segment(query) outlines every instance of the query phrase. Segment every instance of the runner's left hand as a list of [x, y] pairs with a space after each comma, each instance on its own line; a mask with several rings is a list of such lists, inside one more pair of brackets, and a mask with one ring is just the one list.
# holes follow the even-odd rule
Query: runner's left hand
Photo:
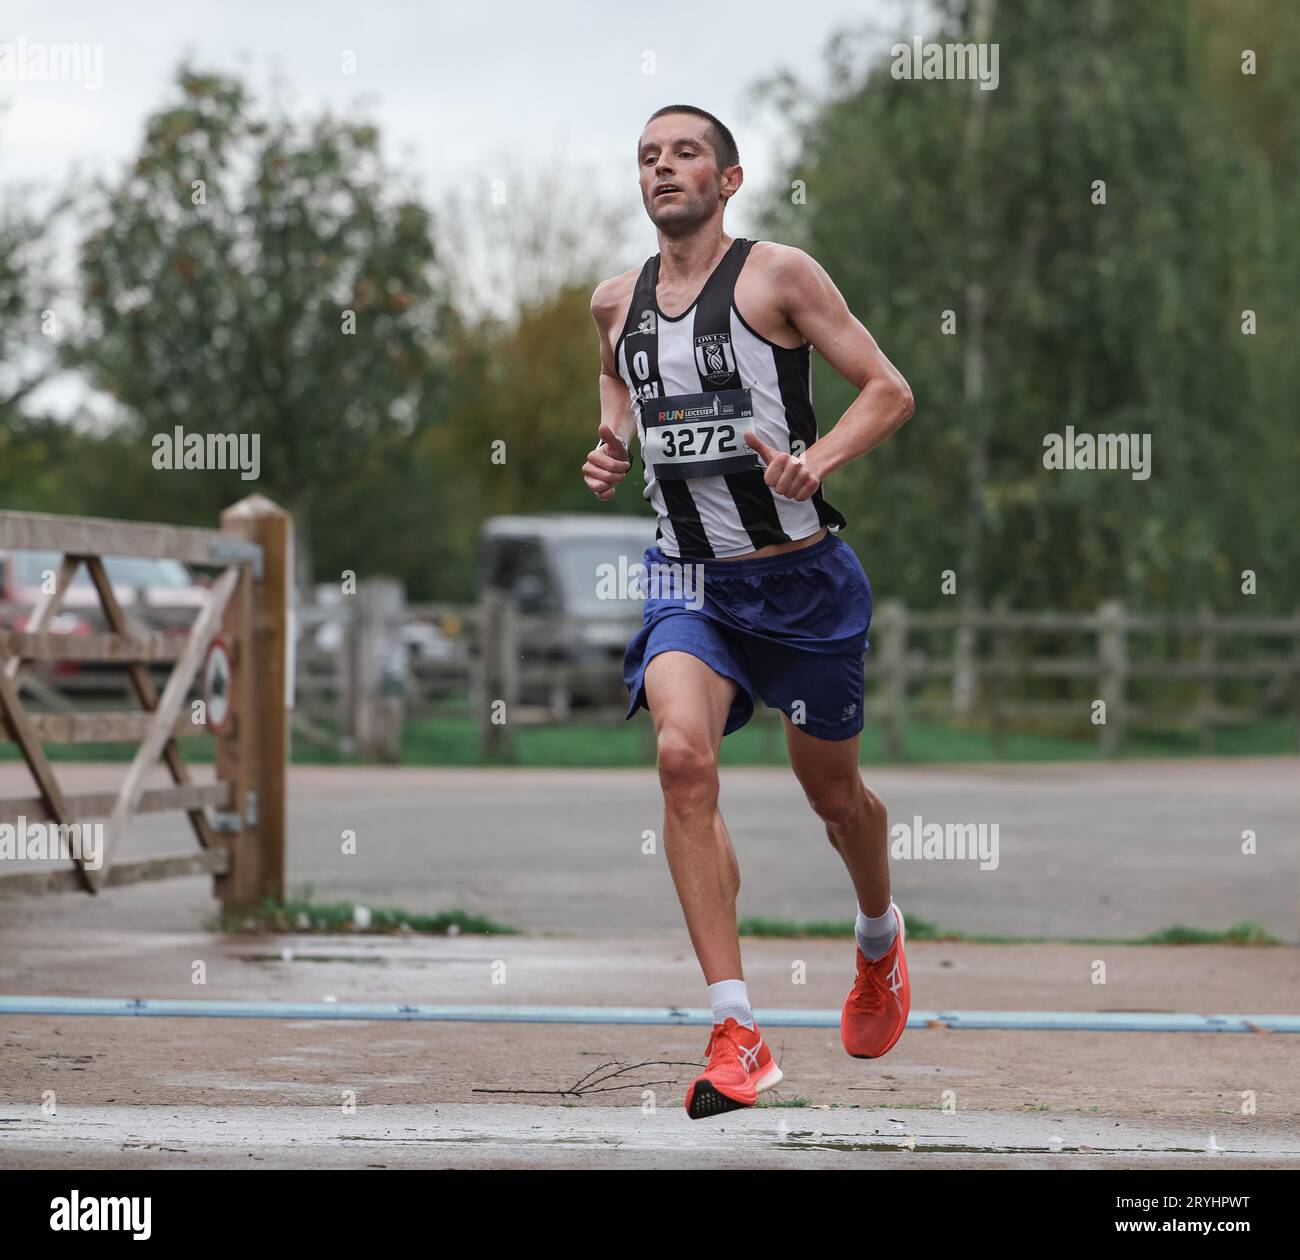
[[806, 501], [821, 485], [820, 479], [805, 465], [809, 455], [797, 456], [776, 450], [764, 442], [750, 429], [743, 434], [748, 445], [758, 453], [766, 465], [764, 481], [774, 492], [794, 501]]

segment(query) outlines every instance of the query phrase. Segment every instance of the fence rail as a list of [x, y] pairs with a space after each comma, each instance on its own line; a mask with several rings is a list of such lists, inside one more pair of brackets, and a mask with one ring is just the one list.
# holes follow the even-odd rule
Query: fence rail
[[[868, 721], [883, 732], [886, 756], [902, 757], [909, 726], [920, 720], [951, 720], [987, 726], [999, 747], [1014, 727], [1027, 725], [1064, 733], [1092, 731], [1104, 756], [1120, 755], [1137, 726], [1194, 729], [1205, 752], [1214, 750], [1219, 729], [1265, 716], [1284, 716], [1300, 723], [1300, 616], [1134, 613], [1113, 600], [1081, 611], [911, 609], [895, 600], [877, 605], [864, 666]], [[473, 605], [436, 602], [407, 605], [398, 582], [376, 577], [331, 604], [297, 607], [293, 732], [311, 742], [378, 760], [397, 759], [403, 723], [433, 715], [472, 719], [484, 754], [509, 757], [520, 728], [575, 720], [620, 726], [628, 703], [621, 670], [624, 645], [639, 623], [639, 607], [625, 619], [523, 615], [510, 601], [488, 597]], [[137, 628], [130, 633], [65, 637], [37, 630], [0, 632], [0, 658], [47, 647], [62, 637], [64, 660], [115, 665], [129, 658], [157, 669], [181, 654], [175, 635], [152, 634]], [[85, 721], [66, 711], [67, 699], [55, 693], [38, 721], [44, 738], [90, 739], [139, 736], [139, 719]], [[783, 736], [781, 716], [760, 706], [754, 717], [772, 750]], [[76, 674], [58, 682], [68, 695], [103, 684], [104, 674]], [[653, 756], [653, 730], [643, 716], [638, 720], [648, 756]]]
[[[896, 601], [883, 601], [875, 611], [864, 669], [868, 692], [868, 719], [883, 727], [886, 756], [901, 758], [909, 722], [919, 717], [955, 717], [960, 711], [955, 697], [962, 689], [978, 697], [973, 716], [987, 721], [1000, 744], [1012, 720], [1028, 718], [1078, 730], [1093, 726], [1103, 755], [1120, 755], [1135, 722], [1180, 726], [1198, 729], [1202, 748], [1212, 751], [1217, 727], [1283, 711], [1300, 723], [1300, 617], [1214, 616], [1204, 612], [1179, 615], [1131, 613], [1112, 600], [1089, 612], [1047, 612], [1000, 609], [915, 611]], [[509, 756], [516, 727], [564, 719], [570, 712], [563, 704], [527, 703], [548, 682], [562, 694], [585, 676], [582, 668], [527, 659], [525, 644], [572, 635], [575, 621], [522, 616], [505, 601], [489, 601], [479, 608], [480, 642], [475, 698], [484, 752]], [[1186, 641], [1187, 660], [1138, 654], [1134, 640], [1152, 633]], [[1232, 660], [1219, 659], [1227, 640], [1237, 649], [1258, 637], [1284, 640], [1284, 649]], [[583, 720], [620, 721], [626, 709], [625, 690], [606, 707], [583, 711]], [[1180, 693], [1163, 701], [1144, 695], [1152, 684], [1179, 684]], [[1219, 684], [1253, 685], [1253, 693], [1224, 703]], [[759, 709], [770, 742], [780, 729], [780, 717]], [[606, 667], [609, 679], [621, 684], [621, 654]], [[975, 647], [968, 657], [960, 651], [964, 630]], [[1034, 638], [1032, 649], [1016, 649], [1019, 637]], [[1031, 695], [1036, 687], [1070, 694]], [[1072, 640], [1090, 638], [1087, 649]]]

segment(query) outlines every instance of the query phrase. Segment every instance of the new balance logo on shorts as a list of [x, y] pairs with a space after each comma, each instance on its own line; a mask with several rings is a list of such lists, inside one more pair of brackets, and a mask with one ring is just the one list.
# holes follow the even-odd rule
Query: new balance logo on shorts
[[841, 720], [847, 721], [853, 718], [857, 711], [857, 704], [853, 703], [842, 708], [841, 715]]

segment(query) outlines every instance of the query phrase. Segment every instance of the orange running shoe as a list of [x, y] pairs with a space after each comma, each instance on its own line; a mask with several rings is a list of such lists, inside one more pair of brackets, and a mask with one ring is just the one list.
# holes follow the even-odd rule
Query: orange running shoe
[[706, 1070], [692, 1082], [685, 1095], [685, 1108], [691, 1119], [699, 1119], [754, 1105], [758, 1094], [778, 1084], [783, 1076], [757, 1027], [750, 1029], [729, 1016], [723, 1024], [714, 1023], [706, 1052], [709, 1061]]
[[869, 961], [855, 944], [854, 950], [857, 961], [856, 980], [842, 1008], [841, 1031], [843, 1045], [851, 1056], [861, 1058], [879, 1058], [896, 1044], [905, 1029], [910, 1008], [910, 986], [904, 950], [905, 925], [901, 910], [895, 904], [894, 909], [898, 924], [898, 932], [888, 952], [875, 962]]

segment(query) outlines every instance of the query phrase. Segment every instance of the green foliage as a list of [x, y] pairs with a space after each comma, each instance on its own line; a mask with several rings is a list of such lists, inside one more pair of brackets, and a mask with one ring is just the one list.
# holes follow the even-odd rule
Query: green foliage
[[18, 450], [26, 445], [24, 405], [30, 393], [47, 378], [53, 357], [42, 316], [52, 303], [53, 291], [47, 278], [49, 271], [48, 220], [60, 207], [55, 207], [42, 221], [36, 209], [19, 196], [7, 195], [0, 200], [0, 495], [12, 480]]
[[[1292, 505], [1300, 460], [1293, 296], [1300, 288], [1300, 9], [1263, 0], [1157, 0], [1149, 4], [940, 0], [927, 40], [967, 42], [982, 8], [999, 49], [1000, 86], [986, 93], [970, 82], [894, 80], [886, 38], [833, 40], [820, 99], [788, 71], [758, 86], [790, 127], [793, 155], [762, 212], [761, 235], [802, 246], [821, 262], [914, 388], [918, 413], [891, 441], [833, 475], [825, 492], [845, 514], [878, 596], [935, 606], [943, 569], [958, 568], [961, 593], [1029, 608], [1088, 608], [1115, 596], [1138, 608], [1293, 611], [1300, 544]], [[0, 382], [0, 504], [12, 508], [205, 523], [252, 487], [235, 473], [155, 471], [150, 438], [173, 431], [260, 433], [263, 490], [292, 508], [318, 578], [361, 565], [405, 579], [411, 599], [471, 597], [477, 528], [488, 513], [546, 509], [646, 513], [633, 485], [598, 509], [577, 473], [597, 424], [597, 343], [587, 308], [594, 256], [609, 255], [605, 275], [636, 261], [612, 250], [608, 209], [569, 200], [570, 181], [530, 198], [513, 178], [509, 215], [470, 194], [460, 217], [493, 263], [479, 279], [503, 310], [470, 295], [472, 241], [458, 241], [413, 195], [395, 193], [373, 124], [349, 119], [294, 120], [261, 110], [238, 80], [182, 67], [172, 97], [150, 119], [131, 169], [86, 197], [80, 279], [84, 317], [65, 358], [121, 404], [126, 420], [111, 432], [77, 431], [19, 413], [43, 307], [42, 223], [11, 196], [0, 210], [0, 361], [23, 368]], [[1153, 476], [1045, 471], [1042, 438], [1069, 425], [1082, 432], [1151, 433]], [[820, 363], [814, 390], [823, 434], [852, 402], [853, 388]], [[1259, 572], [1259, 596], [1241, 600], [1240, 571]], [[807, 204], [791, 204], [785, 191], [796, 178], [807, 187]], [[1243, 49], [1257, 53], [1258, 74], [1241, 74]], [[1241, 335], [1242, 311], [1256, 312], [1257, 335]], [[356, 335], [341, 332], [343, 311], [356, 312]], [[1105, 180], [1106, 205], [1093, 204], [1095, 180]], [[982, 363], [982, 394], [969, 380]]]
[[[99, 221], [83, 242], [81, 266], [86, 327], [68, 351], [68, 360], [124, 405], [140, 448], [137, 484], [151, 501], [179, 486], [194, 513], [210, 521], [219, 507], [250, 490], [236, 473], [154, 471], [149, 439], [181, 425], [187, 433], [232, 432], [261, 435], [261, 489], [295, 508], [301, 535], [317, 507], [320, 531], [336, 541], [350, 526], [334, 509], [336, 491], [355, 475], [359, 461], [378, 460], [410, 445], [435, 419], [442, 375], [437, 342], [445, 321], [445, 295], [439, 290], [430, 213], [412, 197], [394, 200], [373, 124], [324, 116], [306, 124], [258, 114], [239, 81], [182, 68], [176, 81], [180, 96], [150, 118], [135, 165], [116, 185], [98, 189]], [[370, 500], [370, 517], [383, 520], [387, 506]], [[344, 331], [348, 312], [355, 318], [355, 332]]]
[[[1183, 608], [1202, 602], [1241, 611], [1240, 570], [1259, 570], [1260, 593], [1250, 610], [1292, 610], [1298, 539], [1286, 504], [1297, 476], [1296, 359], [1283, 345], [1293, 337], [1297, 263], [1297, 87], [1289, 69], [1300, 55], [1300, 19], [1265, 6], [1078, 4], [998, 0], [989, 36], [1000, 48], [1000, 86], [985, 93], [969, 81], [893, 79], [881, 51], [857, 73], [842, 67], [832, 94], [808, 110], [788, 176], [806, 182], [807, 205], [787, 203], [782, 183], [763, 220], [769, 236], [804, 247], [826, 267], [856, 312], [908, 378], [918, 401], [916, 416], [893, 440], [837, 475], [826, 494], [847, 516], [876, 588], [920, 605], [937, 604], [940, 571], [954, 567], [972, 530], [985, 534], [977, 579], [982, 603], [999, 594], [1018, 607], [1088, 607], [1116, 595], [1137, 606]], [[1043, 437], [1068, 425], [1091, 433], [1150, 432], [1153, 476], [1137, 482], [1124, 472], [1049, 472], [1042, 467]], [[983, 399], [973, 403], [964, 378], [973, 322], [970, 299], [976, 285], [984, 294]], [[818, 403], [823, 432], [853, 399], [851, 389], [820, 365]], [[945, 3], [929, 40], [963, 42], [972, 38], [966, 4]], [[786, 75], [762, 89], [773, 100], [809, 99]], [[1259, 45], [1261, 77], [1240, 74], [1241, 49]], [[1241, 311], [1256, 311], [1260, 334], [1242, 336]], [[954, 311], [957, 335], [942, 335], [939, 320]], [[987, 431], [987, 470], [981, 474], [976, 450]], [[1092, 203], [1095, 180], [1106, 181], [1106, 205]]]

